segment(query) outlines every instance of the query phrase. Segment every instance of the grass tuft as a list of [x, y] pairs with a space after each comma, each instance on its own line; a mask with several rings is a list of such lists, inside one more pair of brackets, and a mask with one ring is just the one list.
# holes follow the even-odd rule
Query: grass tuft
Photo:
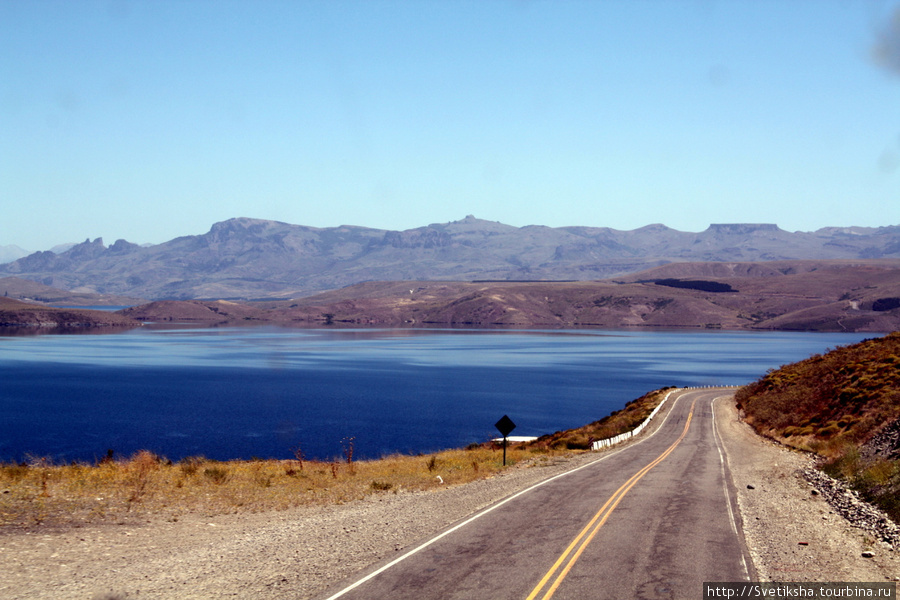
[[217, 466], [205, 468], [203, 472], [206, 477], [216, 485], [221, 485], [228, 481], [230, 474], [227, 468]]

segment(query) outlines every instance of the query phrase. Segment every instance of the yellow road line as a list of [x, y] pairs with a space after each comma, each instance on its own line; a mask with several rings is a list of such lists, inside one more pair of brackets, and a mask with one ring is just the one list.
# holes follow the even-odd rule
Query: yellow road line
[[636, 473], [614, 493], [575, 538], [528, 596], [525, 600], [534, 600], [561, 566], [565, 565], [551, 586], [541, 598], [541, 600], [549, 600], [599, 530], [605, 523], [613, 511], [628, 492], [643, 476], [666, 458], [677, 446], [687, 434], [694, 411], [695, 399], [691, 406], [683, 431], [677, 440], [667, 449], [655, 459]]

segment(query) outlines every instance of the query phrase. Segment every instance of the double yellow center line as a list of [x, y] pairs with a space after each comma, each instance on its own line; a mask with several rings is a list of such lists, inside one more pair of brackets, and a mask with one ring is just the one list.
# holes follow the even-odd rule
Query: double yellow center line
[[640, 479], [672, 453], [677, 446], [687, 434], [692, 418], [696, 399], [692, 404], [682, 433], [674, 443], [654, 460], [635, 474], [618, 489], [605, 503], [567, 548], [525, 600], [535, 600], [555, 574], [557, 576], [540, 600], [547, 600], [552, 597], [555, 592], [586, 548], [623, 498]]

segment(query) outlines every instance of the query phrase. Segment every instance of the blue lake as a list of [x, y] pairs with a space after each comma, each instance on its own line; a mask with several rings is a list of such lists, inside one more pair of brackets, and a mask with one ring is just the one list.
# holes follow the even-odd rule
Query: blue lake
[[418, 453], [481, 442], [498, 435], [492, 424], [507, 413], [517, 425], [514, 435], [539, 435], [594, 422], [648, 391], [666, 386], [730, 385], [750, 383], [772, 369], [873, 335], [777, 332], [609, 331], [309, 330], [266, 328], [138, 330], [106, 335], [43, 335], [0, 338], [0, 461], [21, 460], [28, 455], [52, 457], [55, 461], [96, 460], [112, 448], [119, 457], [145, 448], [174, 460], [195, 454], [222, 460], [236, 458], [289, 458], [299, 445], [307, 458], [329, 459], [342, 455], [342, 440], [353, 438], [355, 457], [373, 458], [397, 452]]

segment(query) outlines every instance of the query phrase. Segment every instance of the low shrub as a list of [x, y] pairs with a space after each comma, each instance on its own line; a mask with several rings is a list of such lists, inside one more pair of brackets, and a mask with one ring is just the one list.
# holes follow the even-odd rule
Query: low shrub
[[195, 475], [198, 470], [200, 465], [205, 462], [205, 458], [201, 456], [196, 456], [192, 457], [187, 457], [181, 460], [178, 464], [183, 474], [189, 477]]
[[19, 464], [14, 463], [10, 464], [5, 464], [0, 467], [0, 473], [4, 478], [8, 479], [14, 483], [18, 483], [28, 474], [29, 470], [27, 464]]
[[205, 468], [203, 472], [205, 476], [215, 484], [220, 485], [226, 482], [230, 477], [229, 471], [225, 468], [219, 467], [208, 467], [210, 468]]

